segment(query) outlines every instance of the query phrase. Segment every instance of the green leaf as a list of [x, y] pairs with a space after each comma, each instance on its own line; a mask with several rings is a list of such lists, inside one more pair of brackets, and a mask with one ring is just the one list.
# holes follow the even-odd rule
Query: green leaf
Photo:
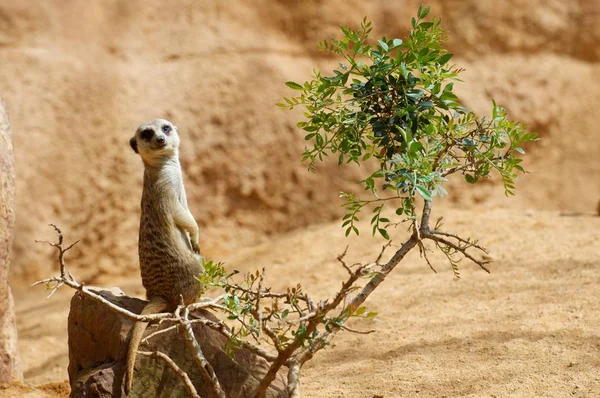
[[431, 201], [432, 199], [431, 193], [429, 190], [429, 189], [422, 185], [418, 184], [416, 186], [416, 190], [422, 198], [428, 201]]
[[390, 49], [389, 48], [386, 42], [381, 40], [378, 40], [378, 42], [381, 48], [386, 52]]
[[430, 109], [433, 107], [433, 103], [430, 101], [425, 101], [419, 104], [419, 110], [423, 111], [426, 110]]
[[408, 72], [406, 64], [403, 62], [401, 63], [400, 64], [400, 71], [403, 77], [406, 78], [407, 78], [408, 74]]
[[400, 39], [393, 39], [392, 43], [393, 47], [394, 48], [399, 46], [402, 45], [403, 41]]
[[302, 91], [304, 90], [302, 86], [300, 84], [290, 81], [289, 81], [285, 83], [285, 85], [294, 90]]
[[445, 64], [453, 57], [453, 53], [447, 53], [443, 55], [438, 59], [438, 63], [441, 65], [443, 65]]
[[430, 11], [430, 7], [428, 5], [427, 7], [419, 11], [419, 15], [418, 13], [419, 18], [423, 19], [424, 18], [428, 15]]
[[378, 231], [386, 240], [389, 240], [390, 238], [388, 233], [385, 229], [381, 228], [379, 228]]
[[421, 143], [417, 141], [412, 141], [408, 147], [408, 152], [412, 154], [413, 154], [417, 152], [422, 149], [423, 149], [423, 147]]
[[419, 27], [424, 30], [426, 30], [430, 28], [434, 25], [433, 22], [423, 22], [419, 24]]
[[524, 155], [525, 153], [525, 152], [522, 148], [518, 147], [514, 149], [516, 151]]
[[465, 179], [468, 183], [473, 184], [477, 183], [478, 179], [473, 176], [469, 174], [465, 174]]
[[316, 134], [315, 136], [316, 144], [320, 147], [324, 146], [323, 145], [323, 136], [319, 134]]

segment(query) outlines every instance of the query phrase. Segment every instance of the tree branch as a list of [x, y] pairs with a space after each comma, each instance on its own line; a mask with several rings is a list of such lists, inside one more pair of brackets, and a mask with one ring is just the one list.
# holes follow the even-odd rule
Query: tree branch
[[294, 362], [289, 365], [288, 376], [288, 384], [287, 389], [289, 398], [300, 398], [301, 394], [300, 393], [300, 381], [299, 374], [301, 365], [297, 362]]
[[[375, 276], [372, 277], [369, 281], [362, 289], [352, 300], [348, 306], [349, 312], [353, 312], [357, 310], [377, 287], [383, 282], [388, 274], [403, 260], [407, 253], [415, 247], [420, 241], [417, 232], [419, 231], [414, 231], [410, 239], [403, 243], [400, 248]], [[337, 332], [342, 328], [338, 324], [332, 324], [330, 330], [323, 335], [314, 346], [296, 355], [297, 361], [302, 364], [311, 359], [314, 354], [326, 346]], [[420, 231], [429, 231], [429, 221], [431, 210], [431, 202], [425, 200], [421, 221]], [[351, 285], [357, 279], [350, 278], [347, 283], [351, 281]], [[361, 267], [356, 272], [362, 271], [365, 267]], [[385, 245], [383, 249], [384, 249], [389, 245]], [[377, 260], [381, 258], [381, 253]]]
[[475, 258], [467, 252], [468, 246], [461, 246], [454, 243], [450, 241], [435, 235], [431, 233], [427, 233], [421, 236], [425, 237], [423, 238], [429, 239], [442, 244], [455, 250], [473, 262], [481, 267], [485, 271], [490, 274], [490, 270], [484, 265], [491, 261], [479, 260]]
[[[193, 332], [189, 319], [189, 308], [183, 304], [183, 297], [182, 299], [182, 303], [176, 312], [176, 317], [178, 318], [183, 330], [186, 342], [192, 354], [194, 361], [198, 366], [201, 372], [210, 385], [215, 396], [221, 398], [226, 398], [226, 396], [215, 373], [213, 368], [204, 355], [200, 346]], [[183, 316], [181, 316], [181, 312], [183, 312]]]
[[467, 244], [469, 248], [470, 247], [474, 247], [482, 251], [487, 254], [490, 253], [488, 249], [482, 246], [478, 245], [476, 241], [471, 241], [470, 239], [466, 239], [459, 236], [455, 234], [442, 231], [438, 230], [431, 230], [430, 233], [436, 235], [440, 235], [454, 238], [461, 242]]

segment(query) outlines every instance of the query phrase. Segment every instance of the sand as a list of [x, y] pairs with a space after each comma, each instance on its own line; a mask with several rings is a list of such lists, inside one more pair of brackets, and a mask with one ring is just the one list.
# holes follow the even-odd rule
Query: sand
[[[456, 280], [444, 258], [437, 253], [430, 256], [438, 274], [432, 272], [415, 250], [366, 302], [368, 309], [379, 312], [378, 321], [354, 321], [353, 328], [377, 331], [367, 336], [341, 332], [329, 350], [320, 352], [303, 370], [302, 390], [305, 397], [505, 397], [562, 396], [593, 397], [600, 389], [600, 360], [597, 354], [600, 347], [600, 304], [597, 293], [600, 276], [600, 216], [562, 216], [555, 212], [473, 211], [445, 208], [433, 214], [445, 216], [447, 230], [478, 238], [489, 248], [494, 259], [490, 275], [465, 260], [461, 266], [461, 280]], [[226, 259], [228, 267], [246, 272], [263, 266], [267, 269], [266, 283], [280, 289], [298, 281], [317, 299], [325, 299], [334, 293], [345, 272], [334, 259], [349, 244], [348, 261], [374, 260], [383, 242], [372, 237], [345, 238], [337, 222], [284, 234], [261, 245], [243, 250]], [[27, 383], [36, 385], [65, 379], [67, 364], [66, 321], [70, 292], [65, 290], [45, 301], [42, 289], [16, 289], [16, 298], [21, 350]], [[117, 284], [130, 294], [141, 293], [137, 279], [120, 279]]]

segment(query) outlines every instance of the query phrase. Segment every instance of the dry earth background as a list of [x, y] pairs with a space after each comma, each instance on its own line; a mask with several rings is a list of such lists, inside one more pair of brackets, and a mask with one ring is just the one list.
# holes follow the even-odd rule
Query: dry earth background
[[[277, 110], [273, 104], [288, 93], [283, 81], [308, 79], [313, 65], [327, 71], [335, 62], [315, 50], [317, 41], [337, 32], [339, 24], [355, 25], [365, 14], [374, 21], [374, 36], [404, 37], [418, 1], [234, 1], [0, 0], [0, 89], [11, 114], [17, 166], [17, 226], [12, 273], [26, 385], [0, 388], [0, 396], [63, 396], [66, 392], [68, 290], [45, 302], [43, 290], [25, 287], [37, 278], [55, 272], [54, 252], [32, 241], [55, 238], [46, 224], [56, 222], [71, 240], [82, 239], [68, 259], [72, 272], [81, 280], [100, 285], [118, 285], [131, 294], [143, 295], [138, 276], [136, 247], [142, 167], [127, 141], [141, 122], [161, 116], [180, 126], [188, 200], [201, 228], [203, 253], [243, 271], [266, 266], [273, 285], [279, 287], [300, 281], [320, 299], [336, 290], [341, 275], [333, 260], [349, 243], [352, 259], [367, 261], [375, 256], [382, 242], [371, 237], [344, 239], [337, 220], [341, 213], [338, 190], [352, 191], [363, 172], [357, 168], [324, 164], [311, 175], [299, 161], [304, 136], [295, 126], [298, 115]], [[532, 173], [519, 180], [516, 198], [506, 199], [495, 180], [465, 191], [466, 183], [452, 181], [449, 198], [434, 210], [434, 216], [444, 215], [449, 229], [479, 238], [491, 248], [496, 261], [491, 276], [464, 262], [462, 280], [454, 281], [442, 258], [434, 257], [440, 273], [434, 275], [417, 255], [410, 256], [368, 303], [382, 315], [376, 335], [340, 335], [333, 350], [319, 355], [304, 371], [303, 392], [308, 397], [598, 396], [600, 392], [600, 220], [594, 216], [600, 197], [600, 143], [597, 118], [600, 105], [600, 2], [596, 0], [429, 1], [452, 38], [448, 44], [457, 64], [467, 69], [457, 90], [465, 106], [485, 115], [494, 97], [511, 115], [539, 133], [544, 140], [528, 149], [527, 164]], [[399, 229], [395, 241], [404, 237]]]

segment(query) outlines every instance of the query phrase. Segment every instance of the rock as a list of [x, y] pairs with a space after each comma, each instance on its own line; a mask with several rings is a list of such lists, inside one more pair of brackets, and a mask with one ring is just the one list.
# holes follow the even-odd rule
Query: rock
[[[122, 386], [129, 332], [133, 322], [113, 312], [100, 303], [78, 292], [72, 297], [68, 325], [69, 364], [68, 371], [72, 397], [99, 397], [103, 398], [124, 396]], [[245, 349], [237, 349], [233, 358], [228, 357], [222, 348], [228, 339], [217, 331], [197, 324], [192, 326], [204, 354], [213, 367], [227, 396], [231, 398], [250, 397], [260, 378], [268, 370], [268, 362]], [[183, 397], [188, 395], [180, 380], [163, 360], [137, 356], [131, 397]], [[156, 336], [140, 347], [140, 351], [160, 351], [168, 355], [183, 370], [188, 373], [200, 396], [211, 397], [210, 389], [189, 354], [182, 332], [176, 329]], [[118, 288], [94, 290], [108, 300], [135, 313], [140, 313], [146, 302], [125, 295]], [[273, 384], [267, 397], [287, 397], [285, 379], [281, 374]], [[145, 336], [170, 326], [166, 321], [161, 324], [151, 323], [147, 328]], [[218, 319], [208, 311], [196, 311], [192, 316]]]
[[0, 383], [15, 380], [22, 380], [23, 376], [17, 349], [17, 333], [14, 312], [14, 304], [8, 279], [14, 233], [15, 219], [15, 176], [13, 148], [9, 119], [4, 102], [0, 97]]

